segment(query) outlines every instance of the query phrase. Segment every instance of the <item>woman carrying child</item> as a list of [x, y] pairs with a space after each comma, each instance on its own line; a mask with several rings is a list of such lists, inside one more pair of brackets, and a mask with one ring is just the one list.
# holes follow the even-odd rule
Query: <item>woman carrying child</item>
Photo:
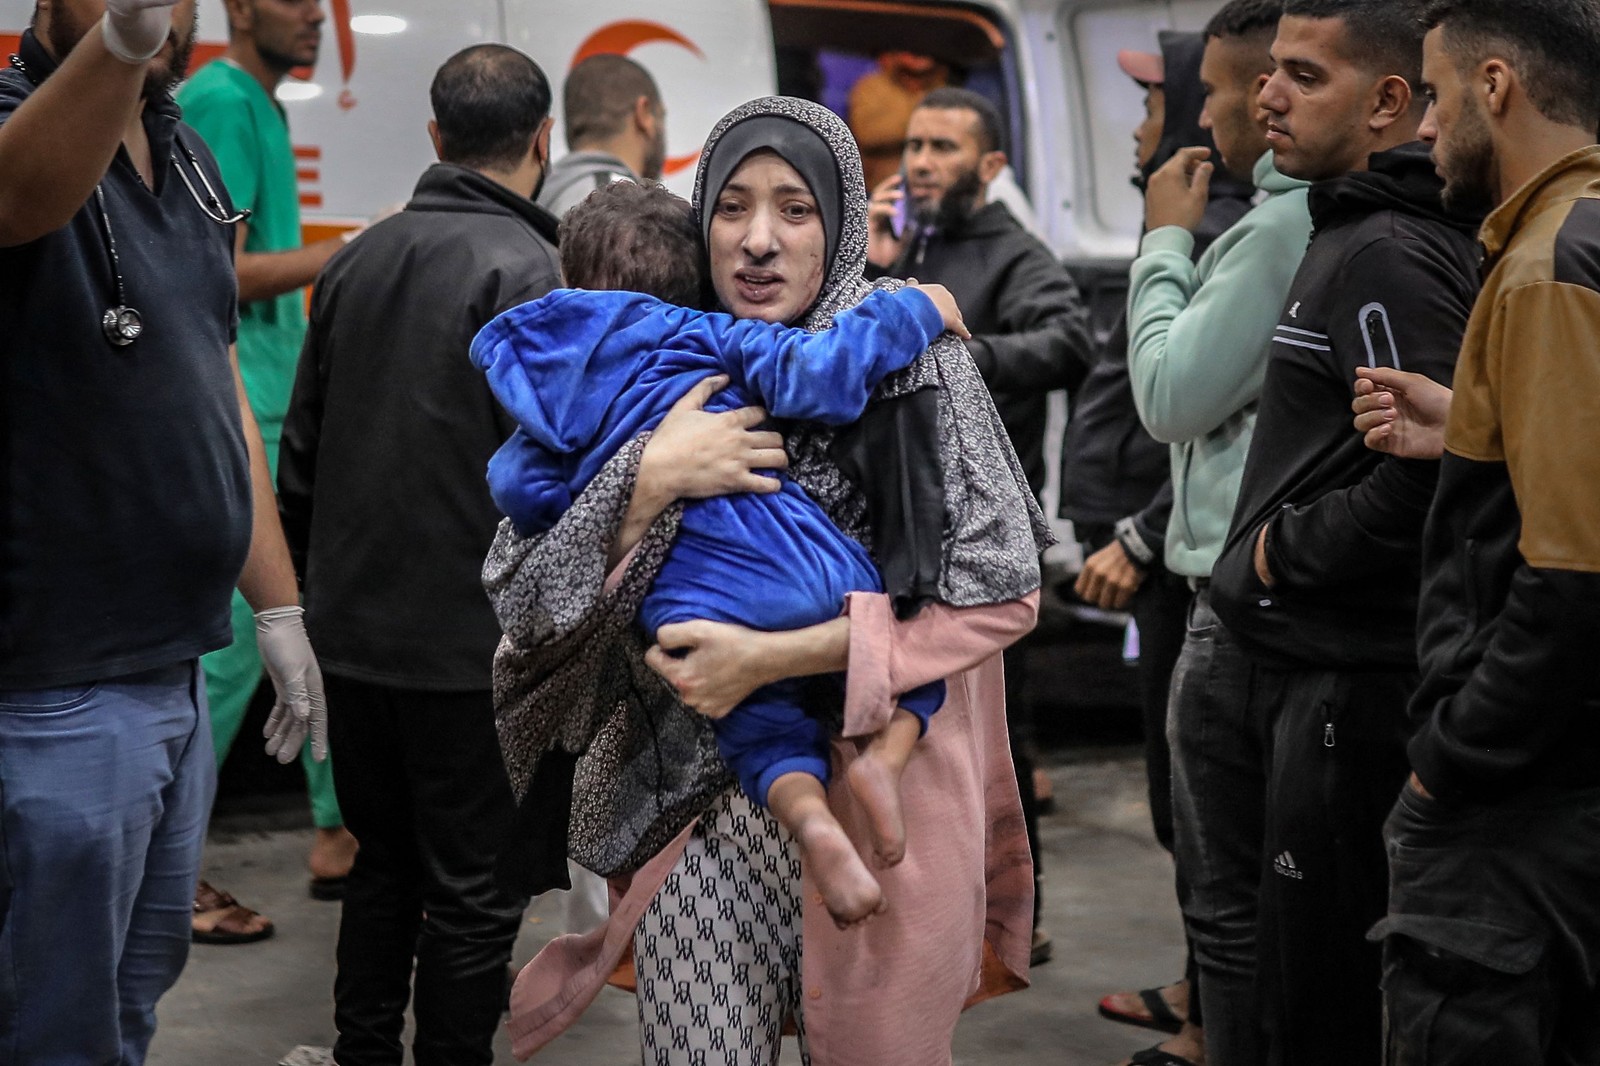
[[[646, 1063], [695, 1062], [695, 1052], [726, 1062], [775, 1063], [782, 1023], [793, 1020], [811, 1063], [932, 1066], [947, 1062], [959, 1010], [976, 995], [1023, 987], [1030, 944], [1032, 878], [1006, 736], [999, 651], [1032, 628], [1038, 595], [1020, 590], [1008, 601], [967, 608], [934, 601], [909, 620], [898, 621], [885, 594], [852, 593], [835, 621], [789, 632], [764, 633], [705, 621], [662, 627], [648, 659], [696, 711], [718, 717], [765, 683], [848, 669], [844, 722], [828, 804], [864, 854], [873, 836], [847, 780], [857, 738], [881, 734], [901, 693], [943, 679], [948, 697], [910, 758], [901, 784], [907, 845], [904, 861], [878, 873], [889, 909], [863, 925], [837, 929], [800, 867], [792, 839], [735, 788], [720, 793], [691, 827], [637, 871], [607, 924], [590, 935], [556, 940], [525, 970], [513, 995], [512, 1031], [518, 1056], [530, 1055], [577, 1018], [633, 944], [640, 999], [641, 1039]], [[865, 298], [866, 193], [848, 128], [828, 111], [802, 101], [771, 97], [738, 108], [718, 125], [703, 152], [695, 204], [704, 224], [717, 302], [736, 317], [826, 329], [833, 315]], [[767, 437], [726, 471], [683, 468], [706, 418], [680, 405], [649, 438], [622, 449], [548, 533], [524, 542], [503, 530], [485, 573], [507, 629], [501, 659], [512, 664], [530, 646], [579, 645], [594, 660], [598, 644], [622, 639], [609, 618], [630, 618], [650, 578], [666, 546], [646, 532], [670, 518], [676, 498], [751, 489], [752, 466], [774, 466]], [[948, 509], [940, 600], [959, 602], [963, 586], [981, 583], [986, 558], [1000, 570], [1038, 552], [1047, 535], [971, 359], [946, 337], [912, 367], [938, 379]], [[831, 457], [832, 430], [800, 423], [786, 437], [789, 474], [846, 531], [862, 537], [864, 502]], [[619, 585], [604, 579], [629, 550], [634, 552]]]

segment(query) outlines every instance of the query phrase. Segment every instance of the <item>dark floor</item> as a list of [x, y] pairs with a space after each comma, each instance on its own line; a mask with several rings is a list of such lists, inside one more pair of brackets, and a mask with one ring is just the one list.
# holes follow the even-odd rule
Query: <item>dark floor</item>
[[[1177, 975], [1181, 968], [1181, 936], [1170, 884], [1170, 863], [1150, 834], [1141, 765], [1129, 748], [1063, 752], [1051, 767], [1059, 811], [1045, 819], [1045, 925], [1055, 938], [1055, 960], [1033, 971], [1033, 988], [980, 1006], [966, 1016], [956, 1037], [956, 1061], [964, 1066], [1107, 1066], [1152, 1043], [1151, 1034], [1100, 1020], [1094, 1004], [1108, 990], [1156, 985]], [[206, 877], [276, 920], [278, 936], [261, 944], [231, 947], [196, 945], [182, 980], [163, 1002], [150, 1061], [155, 1066], [273, 1066], [299, 1046], [324, 1049], [331, 1041], [332, 952], [339, 906], [308, 899], [303, 865], [311, 830], [292, 826], [294, 815], [239, 814], [237, 805], [215, 826], [205, 866]], [[638, 1062], [634, 1000], [623, 993], [608, 989], [578, 1025], [537, 1059], [548, 1066], [621, 1066]], [[519, 963], [561, 931], [561, 901], [549, 896], [531, 907], [517, 951]], [[294, 1066], [315, 1066], [316, 1053], [301, 1052]], [[497, 1061], [512, 1062], [503, 1036]], [[791, 1047], [783, 1062], [799, 1062]]]

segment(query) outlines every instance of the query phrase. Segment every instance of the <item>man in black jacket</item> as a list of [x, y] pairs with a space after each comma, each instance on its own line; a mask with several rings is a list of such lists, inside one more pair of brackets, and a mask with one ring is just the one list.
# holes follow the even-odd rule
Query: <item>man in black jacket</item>
[[[1036, 494], [1043, 487], [1046, 393], [1081, 383], [1094, 356], [1087, 311], [1066, 269], [1041, 242], [1026, 232], [1002, 203], [987, 201], [987, 187], [1007, 165], [1000, 114], [989, 100], [968, 90], [945, 88], [932, 91], [914, 111], [907, 132], [901, 178], [892, 179], [875, 191], [871, 212], [869, 272], [945, 285], [953, 293], [974, 336], [967, 343]], [[897, 236], [892, 225], [897, 205], [909, 196], [909, 225]]]
[[308, 628], [326, 641], [330, 740], [342, 766], [336, 790], [349, 827], [361, 843], [345, 897], [337, 954], [335, 1058], [344, 1066], [400, 1065], [405, 1008], [414, 980], [415, 1056], [419, 1063], [488, 1064], [504, 997], [506, 968], [526, 901], [497, 888], [491, 870], [513, 816], [512, 798], [497, 745], [490, 671], [500, 631], [478, 576], [499, 519], [485, 482], [486, 462], [514, 427], [467, 356], [470, 340], [495, 314], [548, 292], [559, 283], [555, 220], [531, 201], [548, 165], [550, 90], [542, 71], [521, 52], [487, 44], [458, 53], [441, 68], [432, 84], [432, 134], [440, 162], [424, 173], [408, 206], [333, 258], [316, 285], [308, 333], [284, 430], [279, 475], [281, 510], [303, 582]]
[[1260, 95], [1276, 165], [1285, 174], [1310, 181], [1314, 238], [1294, 282], [1271, 350], [1258, 419], [1228, 542], [1213, 572], [1212, 606], [1253, 663], [1244, 698], [1263, 709], [1271, 726], [1258, 946], [1269, 1061], [1303, 1066], [1375, 1062], [1382, 1056], [1378, 950], [1363, 935], [1385, 911], [1388, 878], [1380, 828], [1406, 775], [1407, 701], [1417, 685], [1416, 621], [1422, 531], [1439, 464], [1377, 455], [1349, 431], [1350, 383], [1358, 366], [1393, 366], [1449, 381], [1477, 286], [1476, 218], [1448, 211], [1425, 146], [1414, 143], [1423, 108], [1419, 9], [1407, 0], [1288, 0], [1273, 51], [1278, 70]]
[[[1048, 248], [1024, 229], [1003, 203], [987, 201], [987, 187], [1007, 165], [1000, 112], [985, 97], [964, 89], [942, 88], [929, 93], [911, 114], [900, 174], [875, 189], [869, 213], [869, 275], [908, 278], [945, 285], [954, 294], [973, 335], [966, 341], [1036, 495], [1045, 483], [1044, 445], [1048, 392], [1081, 384], [1094, 357], [1088, 312], [1070, 275]], [[1032, 762], [1023, 743], [1027, 717], [1023, 648], [1017, 645], [1006, 653], [1007, 697], [1013, 752], [1036, 875], [1040, 864]], [[1034, 960], [1049, 958], [1049, 939], [1035, 929]], [[1034, 920], [1037, 928], [1040, 897], [1036, 891]], [[904, 230], [897, 228], [896, 213], [907, 220]]]

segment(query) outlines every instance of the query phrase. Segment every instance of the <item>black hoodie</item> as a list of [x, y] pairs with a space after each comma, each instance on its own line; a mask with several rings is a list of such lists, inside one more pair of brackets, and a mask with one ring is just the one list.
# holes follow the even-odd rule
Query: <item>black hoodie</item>
[[974, 337], [966, 343], [988, 389], [1036, 496], [1045, 482], [1044, 441], [1049, 391], [1077, 388], [1094, 356], [1087, 308], [1065, 267], [1044, 244], [1027, 232], [1004, 205], [996, 200], [979, 208], [959, 224], [925, 237], [909, 239], [896, 262], [887, 271], [868, 267], [867, 277], [914, 278], [950, 288]]
[[[1125, 306], [1111, 335], [1077, 395], [1062, 446], [1060, 516], [1072, 520], [1080, 538], [1098, 547], [1109, 539], [1111, 526], [1128, 516], [1155, 560], [1161, 560], [1172, 502], [1170, 447], [1151, 438], [1138, 417], [1127, 366], [1128, 331]], [[1203, 34], [1166, 31], [1159, 36], [1165, 65], [1165, 120], [1157, 149], [1134, 183], [1142, 190], [1151, 176], [1183, 147], [1203, 146], [1216, 151], [1211, 135], [1198, 124], [1205, 101], [1198, 73], [1206, 44]], [[1213, 176], [1208, 207], [1195, 235], [1194, 259], [1198, 260], [1212, 242], [1248, 212], [1255, 189], [1250, 182], [1237, 180], [1219, 168]]]
[[[1424, 145], [1415, 143], [1371, 156], [1369, 169], [1319, 183], [1310, 192], [1314, 237], [1293, 285], [1270, 354], [1257, 422], [1228, 542], [1213, 572], [1212, 602], [1222, 620], [1250, 653], [1281, 665], [1342, 669], [1415, 669], [1421, 535], [1437, 481], [1438, 463], [1395, 459], [1370, 451], [1351, 425], [1352, 384], [1357, 366], [1392, 366], [1449, 384], [1479, 282], [1476, 234], [1481, 218], [1452, 215], [1441, 205], [1442, 186]], [[1267, 561], [1275, 586], [1266, 589], [1255, 573], [1254, 550], [1262, 526], [1267, 525]]]

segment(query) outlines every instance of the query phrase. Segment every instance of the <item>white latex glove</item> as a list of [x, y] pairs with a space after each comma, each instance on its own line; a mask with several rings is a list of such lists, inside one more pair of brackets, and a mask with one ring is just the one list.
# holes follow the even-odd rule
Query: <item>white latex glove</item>
[[276, 701], [263, 732], [267, 740], [265, 751], [282, 763], [288, 763], [297, 756], [309, 733], [313, 759], [323, 762], [327, 755], [326, 707], [322, 674], [306, 633], [303, 610], [300, 606], [284, 606], [258, 612], [255, 616], [258, 647], [262, 661], [276, 691]]
[[166, 42], [171, 28], [172, 10], [178, 0], [106, 0], [106, 13], [102, 21], [103, 38], [108, 50], [128, 64], [142, 64], [155, 56]]

